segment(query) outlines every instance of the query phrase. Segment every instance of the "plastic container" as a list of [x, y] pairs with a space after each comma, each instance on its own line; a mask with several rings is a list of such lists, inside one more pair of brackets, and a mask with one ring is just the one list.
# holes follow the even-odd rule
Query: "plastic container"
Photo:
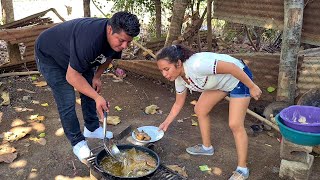
[[305, 106], [296, 105], [283, 109], [280, 113], [280, 115], [283, 120], [283, 123], [287, 126], [296, 130], [313, 133], [320, 133], [320, 108], [311, 106]]
[[296, 144], [308, 146], [312, 146], [319, 145], [320, 143], [320, 133], [309, 133], [295, 130], [291, 128], [290, 128], [283, 124], [284, 121], [281, 118], [279, 114], [275, 116], [275, 118], [280, 130], [280, 132], [284, 138], [291, 142]]

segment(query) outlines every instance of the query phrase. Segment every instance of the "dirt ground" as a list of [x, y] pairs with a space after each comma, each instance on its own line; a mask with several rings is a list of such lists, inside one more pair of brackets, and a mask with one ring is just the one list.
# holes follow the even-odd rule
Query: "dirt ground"
[[[10, 93], [11, 102], [9, 106], [0, 107], [0, 111], [3, 112], [1, 127], [1, 133], [9, 131], [13, 126], [17, 125], [17, 119], [20, 119], [21, 126], [34, 128], [27, 136], [10, 144], [17, 149], [18, 156], [11, 164], [0, 162], [0, 179], [66, 179], [77, 178], [89, 179], [89, 169], [76, 158], [69, 143], [66, 138], [61, 132], [61, 125], [52, 94], [48, 87], [34, 87], [30, 77], [11, 77], [2, 79], [1, 82], [5, 82], [7, 89]], [[184, 108], [177, 119], [186, 118], [183, 122], [174, 122], [161, 140], [155, 143], [157, 152], [163, 165], [178, 165], [185, 168], [189, 179], [227, 179], [235, 168], [237, 163], [235, 146], [232, 134], [228, 126], [228, 101], [221, 101], [211, 113], [212, 121], [211, 126], [212, 142], [216, 151], [213, 156], [191, 156], [186, 153], [185, 148], [202, 142], [198, 126], [193, 126], [190, 117], [193, 113], [193, 106], [189, 102], [196, 99], [199, 94], [194, 93], [188, 98]], [[151, 125], [158, 126], [165, 118], [169, 112], [175, 97], [172, 87], [147, 78], [129, 73], [123, 82], [113, 82], [111, 77], [103, 76], [104, 84], [102, 94], [111, 104], [111, 109], [109, 115], [119, 116], [122, 122], [116, 126], [108, 126], [116, 135], [129, 125], [138, 126]], [[280, 135], [275, 131], [264, 131], [254, 136], [249, 136], [249, 149], [248, 166], [250, 170], [250, 179], [264, 180], [269, 179], [279, 179], [278, 175], [281, 160], [279, 156], [280, 144], [277, 139]], [[144, 107], [154, 104], [159, 106], [164, 114], [148, 115], [144, 114]], [[318, 179], [320, 175], [320, 158], [315, 158], [311, 179]], [[41, 123], [31, 123], [27, 121], [28, 117], [33, 114], [43, 115], [47, 118]], [[37, 137], [41, 132], [45, 132], [46, 145], [41, 145], [30, 140], [30, 137]], [[221, 169], [221, 174], [217, 173], [210, 174], [199, 170], [199, 165], [207, 165], [214, 169]], [[258, 123], [256, 119], [247, 114], [245, 126], [249, 130], [251, 125]], [[101, 145], [100, 141], [89, 139], [89, 147], [93, 148]], [[16, 112], [13, 107], [27, 107], [35, 111]], [[41, 103], [49, 103], [47, 107], [32, 103], [31, 100], [35, 100]], [[77, 111], [82, 124], [81, 107], [77, 105]], [[23, 91], [16, 91], [20, 88], [37, 92], [33, 94]], [[115, 111], [114, 106], [122, 107], [122, 111]], [[258, 106], [259, 102], [252, 102], [251, 107]], [[23, 100], [23, 96], [31, 96], [28, 101]]]

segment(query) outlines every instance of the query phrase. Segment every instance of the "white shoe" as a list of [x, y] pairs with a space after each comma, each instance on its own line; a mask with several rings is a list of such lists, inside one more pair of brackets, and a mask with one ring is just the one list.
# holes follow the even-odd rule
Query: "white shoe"
[[83, 140], [79, 142], [74, 146], [73, 147], [73, 152], [78, 158], [81, 162], [85, 162], [83, 161], [91, 155], [91, 152], [88, 146], [86, 141], [84, 140]]
[[[103, 135], [104, 134], [103, 129], [102, 127], [97, 128], [94, 132], [89, 131], [85, 126], [84, 128], [84, 137], [89, 138], [97, 138], [102, 139], [104, 138]], [[106, 136], [106, 137], [110, 139], [113, 138], [113, 133], [111, 131], [107, 131]]]

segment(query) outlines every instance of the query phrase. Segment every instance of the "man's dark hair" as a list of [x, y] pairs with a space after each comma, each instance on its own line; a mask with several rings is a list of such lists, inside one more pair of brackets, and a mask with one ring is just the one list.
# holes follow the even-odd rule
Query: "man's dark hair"
[[109, 25], [112, 27], [113, 33], [119, 33], [122, 31], [123, 31], [128, 35], [132, 37], [133, 37], [137, 36], [140, 32], [140, 26], [139, 21], [136, 15], [132, 14], [128, 12], [117, 12], [109, 19], [108, 24]]

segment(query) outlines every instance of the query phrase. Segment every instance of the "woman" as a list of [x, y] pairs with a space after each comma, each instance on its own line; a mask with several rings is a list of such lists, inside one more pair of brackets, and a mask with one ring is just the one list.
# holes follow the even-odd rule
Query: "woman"
[[238, 165], [236, 169], [233, 173], [230, 179], [247, 179], [249, 175], [249, 171], [246, 165], [248, 144], [248, 138], [244, 126], [244, 120], [251, 96], [258, 101], [262, 93], [260, 89], [252, 80], [252, 73], [242, 60], [237, 59], [225, 54], [220, 54], [208, 52], [195, 53], [185, 47], [178, 45], [174, 45], [162, 49], [157, 54], [157, 65], [164, 77], [171, 81], [175, 81], [176, 99], [174, 104], [169, 114], [163, 123], [158, 127], [165, 132], [181, 110], [185, 101], [187, 93], [187, 88], [191, 91], [197, 91], [202, 92], [195, 106], [194, 110], [197, 115], [202, 138], [202, 144], [189, 147], [185, 150], [190, 154], [195, 155], [214, 155], [214, 150], [211, 144], [210, 135], [210, 120], [209, 113], [215, 105], [225, 97], [230, 96], [229, 113], [229, 126], [231, 129], [235, 140], [238, 158]]

